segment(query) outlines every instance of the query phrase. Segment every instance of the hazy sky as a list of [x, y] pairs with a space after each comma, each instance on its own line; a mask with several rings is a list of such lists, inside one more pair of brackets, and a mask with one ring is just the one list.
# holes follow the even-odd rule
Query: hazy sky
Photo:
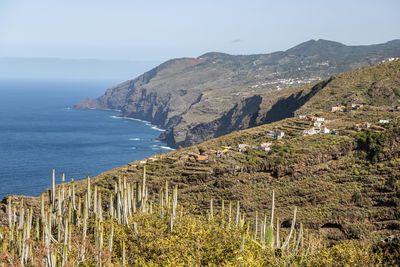
[[199, 1], [181, 0], [145, 0], [141, 1], [127, 0], [0, 0], [0, 56], [82, 58], [144, 60], [165, 60], [173, 57], [198, 56], [209, 51], [216, 51], [237, 54], [265, 53], [286, 49], [310, 39], [325, 39], [338, 41], [347, 44], [365, 44], [380, 43], [395, 39], [400, 39], [400, 0], [374, 0], [296, 1], [267, 1], [203, 0]]

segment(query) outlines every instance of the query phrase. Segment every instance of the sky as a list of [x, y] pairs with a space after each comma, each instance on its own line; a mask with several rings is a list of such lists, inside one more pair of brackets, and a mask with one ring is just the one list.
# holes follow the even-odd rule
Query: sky
[[266, 53], [284, 50], [310, 39], [326, 39], [340, 42], [349, 45], [374, 44], [400, 38], [400, 1], [396, 0], [345, 0], [325, 1], [319, 0], [289, 1], [249, 0], [245, 1], [227, 0], [203, 0], [199, 1], [181, 0], [149, 0], [143, 1], [125, 0], [0, 0], [0, 57], [50, 57], [76, 59], [88, 59], [160, 61], [178, 57], [196, 57], [210, 51], [215, 51], [233, 54], [247, 54]]

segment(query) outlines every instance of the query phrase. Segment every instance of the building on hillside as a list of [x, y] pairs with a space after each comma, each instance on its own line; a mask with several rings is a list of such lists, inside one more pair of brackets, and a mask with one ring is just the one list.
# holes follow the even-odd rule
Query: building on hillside
[[266, 152], [271, 150], [272, 143], [270, 142], [266, 143], [261, 143], [259, 147], [259, 148], [261, 151], [265, 151]]
[[389, 120], [383, 119], [379, 120], [379, 123], [384, 124], [388, 124], [389, 122]]
[[285, 135], [285, 132], [282, 132], [279, 131], [275, 132], [269, 132], [266, 134], [276, 138], [278, 140], [282, 139]]
[[321, 122], [314, 122], [313, 125], [315, 127], [321, 127], [322, 123], [321, 125]]
[[306, 119], [308, 117], [305, 115], [299, 115], [299, 119]]
[[371, 127], [371, 123], [367, 122], [363, 122], [360, 126], [362, 128], [370, 128]]
[[316, 120], [318, 122], [324, 122], [325, 120], [325, 118], [319, 117], [317, 117]]
[[332, 113], [337, 112], [343, 112], [344, 110], [345, 109], [341, 106], [333, 106], [335, 107], [331, 107], [331, 112], [334, 112]]
[[303, 133], [305, 135], [312, 135], [316, 134], [321, 130], [314, 129], [316, 128], [312, 128], [310, 129], [304, 130]]
[[325, 134], [329, 134], [331, 132], [330, 129], [329, 129], [326, 127], [325, 126], [322, 130], [322, 133]]
[[371, 127], [371, 124], [368, 122], [362, 122], [364, 123], [356, 124], [355, 127], [357, 131], [361, 131], [363, 129], [367, 129]]
[[247, 151], [250, 147], [249, 145], [245, 144], [239, 144], [238, 146], [238, 150], [239, 152], [243, 152]]
[[152, 162], [156, 161], [159, 159], [155, 157], [149, 157], [148, 160]]
[[146, 164], [147, 162], [147, 160], [142, 160], [138, 162], [141, 164]]
[[197, 161], [204, 162], [208, 160], [208, 155], [205, 155], [195, 154], [193, 155], [196, 160]]
[[396, 57], [391, 57], [393, 58], [389, 58], [382, 61], [385, 62], [389, 62], [400, 59]]
[[351, 107], [353, 110], [357, 110], [363, 107], [363, 104], [353, 103], [352, 102]]
[[282, 139], [285, 135], [285, 133], [283, 132], [276, 132], [276, 139], [278, 140]]

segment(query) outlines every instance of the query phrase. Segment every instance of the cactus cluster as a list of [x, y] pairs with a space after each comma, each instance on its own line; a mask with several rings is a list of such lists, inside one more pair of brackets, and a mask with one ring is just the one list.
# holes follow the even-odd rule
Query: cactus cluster
[[[108, 198], [104, 199], [102, 193], [106, 191], [96, 184], [92, 185], [90, 177], [86, 178], [86, 189], [83, 195], [79, 195], [75, 191], [74, 179], [66, 185], [64, 173], [62, 175], [62, 183], [59, 187], [55, 185], [55, 173], [53, 169], [52, 186], [46, 199], [44, 192], [40, 198], [40, 210], [26, 205], [22, 198], [18, 203], [9, 195], [7, 208], [8, 214], [8, 233], [0, 236], [0, 241], [3, 247], [1, 251], [10, 255], [7, 262], [0, 262], [0, 266], [8, 266], [16, 257], [21, 266], [78, 266], [89, 261], [95, 262], [97, 266], [124, 266], [129, 264], [127, 254], [127, 245], [125, 240], [117, 240], [118, 246], [115, 246], [115, 226], [122, 227], [134, 236], [139, 236], [140, 226], [135, 219], [139, 216], [155, 216], [167, 223], [170, 234], [174, 236], [177, 219], [183, 216], [182, 211], [178, 217], [178, 188], [176, 184], [171, 195], [168, 181], [165, 182], [165, 187], [158, 189], [158, 200], [153, 203], [154, 197], [150, 198], [146, 178], [146, 171], [144, 167], [142, 182], [129, 183], [125, 177], [120, 178], [115, 182], [114, 187]], [[257, 245], [263, 249], [270, 248], [295, 253], [304, 248], [303, 228], [301, 224], [297, 235], [295, 231], [295, 225], [297, 208], [294, 209], [292, 226], [288, 235], [283, 241], [280, 237], [279, 219], [274, 220], [275, 192], [272, 192], [271, 220], [267, 224], [267, 216], [259, 224], [257, 211], [254, 226], [240, 209], [240, 202], [237, 201], [233, 212], [233, 203], [229, 200], [229, 209], [225, 210], [225, 201], [221, 199], [221, 210], [216, 210], [215, 201], [211, 198], [207, 220], [210, 228], [215, 227], [228, 232], [233, 228], [241, 233], [240, 253], [244, 253], [250, 242]]]

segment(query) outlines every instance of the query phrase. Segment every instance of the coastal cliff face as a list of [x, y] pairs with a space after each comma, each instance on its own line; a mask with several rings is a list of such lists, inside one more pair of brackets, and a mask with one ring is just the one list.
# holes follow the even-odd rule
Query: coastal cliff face
[[173, 147], [193, 145], [234, 131], [259, 125], [263, 123], [276, 121], [291, 116], [306, 101], [303, 95], [288, 95], [291, 87], [316, 81], [338, 73], [373, 64], [390, 57], [400, 57], [400, 41], [396, 40], [384, 44], [367, 46], [348, 46], [334, 42], [322, 40], [311, 40], [286, 51], [260, 55], [236, 56], [220, 53], [208, 53], [197, 58], [183, 58], [170, 60], [136, 78], [107, 89], [104, 95], [96, 99], [85, 99], [73, 107], [81, 109], [117, 109], [121, 111], [121, 115], [149, 121], [167, 130], [159, 137]]

